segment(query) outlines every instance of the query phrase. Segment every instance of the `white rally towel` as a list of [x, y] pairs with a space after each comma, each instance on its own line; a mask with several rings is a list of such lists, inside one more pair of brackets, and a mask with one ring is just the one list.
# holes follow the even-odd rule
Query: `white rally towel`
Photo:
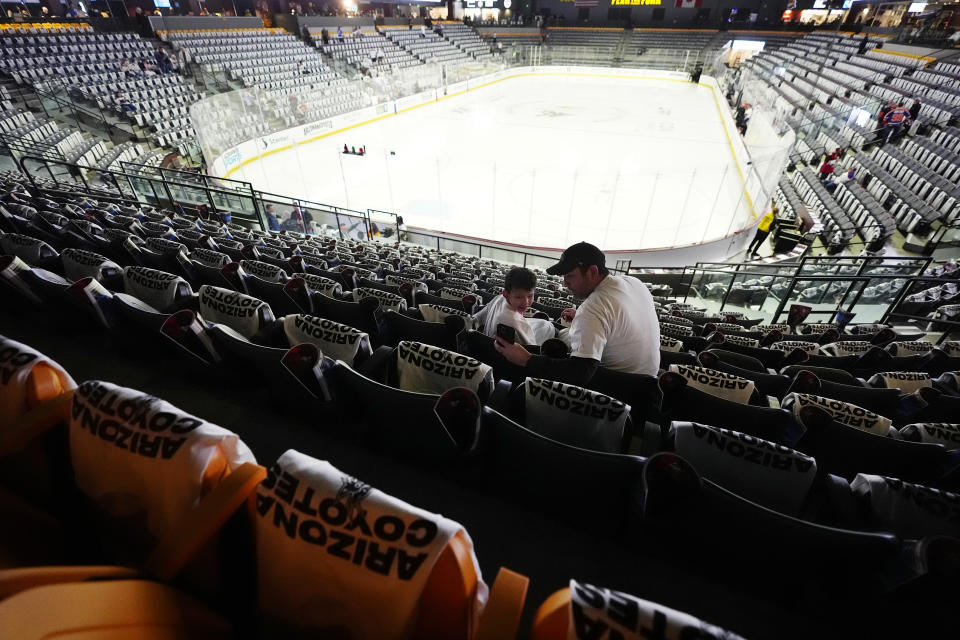
[[186, 246], [179, 242], [165, 238], [159, 237], [148, 237], [145, 242], [146, 246], [160, 254], [178, 256], [178, 255], [187, 256], [188, 251]]
[[219, 268], [232, 261], [229, 256], [220, 252], [198, 247], [192, 250], [189, 254], [189, 258], [195, 262], [210, 267]]
[[800, 514], [816, 476], [816, 463], [813, 458], [781, 445], [735, 431], [695, 423], [673, 422], [671, 426], [675, 452], [690, 462], [700, 475], [739, 495], [780, 512], [795, 516]]
[[854, 325], [848, 328], [848, 332], [855, 335], [860, 335], [873, 334], [883, 330], [891, 328], [890, 325], [884, 324], [875, 323], [871, 324], [866, 324]]
[[658, 314], [658, 321], [661, 323], [665, 323], [688, 327], [693, 327], [695, 323], [691, 320], [678, 316], [666, 314]]
[[457, 300], [459, 301], [468, 296], [476, 296], [470, 291], [446, 287], [442, 288], [440, 297], [444, 299]]
[[755, 385], [753, 381], [731, 374], [699, 366], [671, 364], [668, 371], [681, 375], [692, 387], [709, 394], [741, 404], [748, 404], [754, 390]]
[[660, 322], [660, 334], [676, 337], [684, 337], [693, 336], [694, 332], [692, 327], [675, 324], [667, 322]]
[[804, 334], [818, 334], [823, 333], [829, 330], [839, 330], [839, 325], [827, 323], [813, 323], [811, 324], [806, 324], [801, 326], [801, 332]]
[[873, 345], [865, 341], [838, 341], [821, 346], [821, 350], [825, 355], [832, 356], [839, 356], [854, 355], [864, 353], [870, 350]]
[[[467, 387], [482, 397], [486, 397], [493, 384], [492, 375], [492, 367], [480, 361], [446, 349], [409, 341], [401, 341], [396, 350], [397, 360], [398, 385], [401, 390], [435, 394], [442, 394], [451, 388]], [[481, 393], [483, 387], [488, 388]]]
[[681, 340], [665, 335], [661, 332], [660, 339], [660, 348], [662, 351], [673, 352], [681, 352], [684, 343]]
[[840, 423], [881, 436], [888, 436], [892, 422], [890, 419], [855, 405], [837, 400], [804, 393], [790, 393], [782, 400], [781, 407], [788, 409], [792, 409], [796, 415], [803, 406], [816, 406], [830, 413], [833, 419]]
[[934, 346], [932, 342], [921, 340], [915, 341], [898, 341], [892, 342], [886, 346], [886, 350], [895, 356], [906, 356], [918, 354], [924, 354], [933, 350]]
[[940, 444], [951, 450], [960, 449], [960, 424], [952, 423], [911, 423], [900, 429], [900, 433], [904, 440]]
[[101, 281], [111, 277], [119, 276], [121, 272], [120, 266], [99, 254], [81, 249], [67, 248], [61, 254], [65, 277], [73, 282], [89, 276]]
[[39, 365], [43, 364], [54, 371], [64, 392], [77, 388], [74, 380], [60, 365], [28, 346], [4, 337], [0, 335], [0, 429], [20, 418], [29, 410], [26, 386], [31, 372]]
[[199, 308], [201, 317], [208, 322], [227, 325], [248, 339], [254, 336], [266, 323], [275, 320], [272, 311], [266, 303], [256, 298], [224, 288], [215, 287], [210, 285], [203, 285], [199, 291]]
[[77, 485], [100, 509], [106, 516], [127, 522], [140, 521], [136, 529], [145, 531], [152, 542], [164, 540], [181, 532], [189, 523], [189, 517], [207, 491], [213, 488], [223, 476], [246, 462], [256, 462], [252, 452], [235, 434], [183, 411], [164, 401], [135, 390], [100, 381], [86, 381], [75, 392], [71, 409], [69, 439], [72, 464]]
[[757, 325], [753, 328], [755, 331], [759, 331], [765, 334], [775, 331], [779, 331], [784, 334], [790, 334], [790, 327], [788, 324], [778, 323], [776, 324], [765, 324]]
[[364, 287], [357, 287], [352, 290], [354, 301], [358, 302], [365, 298], [371, 297], [377, 300], [379, 306], [382, 311], [392, 310], [398, 312], [406, 311], [407, 303], [403, 297], [389, 292], [377, 289]]
[[296, 275], [304, 280], [309, 290], [317, 291], [325, 295], [330, 296], [339, 295], [342, 291], [342, 285], [332, 279], [314, 274], [305, 273]]
[[917, 538], [939, 535], [960, 537], [960, 524], [956, 516], [960, 509], [960, 495], [954, 493], [878, 475], [858, 474], [850, 484], [854, 494], [862, 498], [869, 506], [869, 510], [877, 524], [904, 537]]
[[128, 266], [123, 271], [125, 293], [132, 295], [155, 309], [162, 311], [171, 308], [178, 300], [192, 295], [192, 290], [189, 284], [182, 278], [176, 275], [150, 268], [137, 266]]
[[570, 580], [570, 611], [567, 640], [614, 640], [650, 640], [654, 638], [668, 640], [704, 639], [719, 640], [743, 640], [740, 636], [700, 620], [688, 614], [627, 594]]
[[868, 380], [868, 385], [872, 387], [898, 389], [903, 393], [909, 394], [914, 392], [921, 388], [932, 387], [933, 383], [928, 373], [924, 372], [882, 372], [874, 375]]
[[419, 292], [426, 293], [428, 289], [426, 284], [418, 280], [398, 275], [386, 275], [385, 280], [386, 284], [399, 287], [404, 284], [409, 284], [414, 292]]
[[283, 317], [283, 328], [290, 345], [294, 346], [303, 343], [310, 343], [316, 345], [324, 356], [337, 360], [342, 360], [352, 366], [359, 353], [369, 356], [372, 352], [368, 335], [358, 329], [329, 320], [306, 314], [296, 314]]
[[621, 452], [625, 426], [631, 406], [609, 396], [580, 387], [559, 382], [527, 377], [525, 383], [525, 410], [526, 426], [533, 431], [554, 440], [585, 449], [613, 453]]
[[736, 335], [724, 334], [724, 342], [740, 346], [755, 348], [760, 348], [759, 340]]
[[465, 325], [468, 330], [473, 329], [475, 325], [474, 317], [464, 311], [441, 305], [424, 303], [417, 306], [425, 321], [443, 323], [447, 317], [452, 316], [460, 317], [464, 319]]
[[743, 332], [744, 330], [740, 325], [728, 323], [719, 322], [717, 323], [712, 323], [716, 330], [718, 330], [726, 334], [730, 333], [734, 333], [734, 334]]
[[769, 348], [785, 351], [783, 352], [789, 353], [797, 349], [805, 352], [809, 354], [819, 354], [820, 350], [820, 346], [816, 343], [797, 340], [789, 341], [779, 341], [772, 344]]
[[448, 285], [448, 288], [458, 289], [470, 292], [474, 291], [476, 287], [473, 282], [469, 280], [451, 277], [448, 277], [443, 280], [444, 285]]
[[273, 264], [255, 260], [242, 260], [239, 265], [245, 273], [273, 283], [280, 283], [285, 282], [288, 278], [287, 274], [284, 270]]
[[[40, 299], [23, 279], [23, 275], [34, 270], [18, 256], [10, 256], [11, 259], [7, 265], [0, 270], [0, 281], [6, 282], [7, 285], [34, 303], [39, 303]], [[38, 270], [47, 274], [54, 279], [64, 280], [54, 273], [37, 268]], [[69, 286], [70, 282], [64, 281], [64, 286]]]
[[942, 350], [950, 357], [960, 357], [960, 340], [953, 340], [944, 342], [938, 347]]
[[0, 254], [19, 256], [26, 264], [35, 265], [41, 261], [53, 258], [58, 255], [55, 249], [45, 242], [30, 236], [11, 233], [0, 233]]
[[359, 640], [399, 640], [407, 638], [416, 619], [420, 597], [439, 555], [454, 536], [461, 535], [468, 543], [479, 583], [473, 601], [473, 620], [477, 620], [487, 598], [487, 588], [482, 579], [469, 536], [460, 524], [403, 502], [344, 473], [328, 463], [290, 449], [280, 457], [258, 489], [256, 505], [256, 532], [260, 608], [265, 614], [299, 630]]

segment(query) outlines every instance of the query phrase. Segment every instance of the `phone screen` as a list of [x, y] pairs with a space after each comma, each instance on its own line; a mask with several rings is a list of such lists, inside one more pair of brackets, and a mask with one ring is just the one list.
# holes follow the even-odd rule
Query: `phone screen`
[[497, 336], [509, 343], [513, 344], [516, 340], [516, 331], [514, 327], [499, 322], [496, 329]]

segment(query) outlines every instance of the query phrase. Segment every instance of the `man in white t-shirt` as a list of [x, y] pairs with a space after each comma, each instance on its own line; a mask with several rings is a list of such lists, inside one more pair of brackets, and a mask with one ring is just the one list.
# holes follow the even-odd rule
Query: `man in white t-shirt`
[[559, 263], [546, 270], [552, 275], [563, 275], [565, 286], [576, 296], [586, 300], [578, 310], [565, 310], [562, 317], [572, 322], [567, 336], [571, 349], [571, 357], [558, 359], [532, 355], [520, 346], [496, 339], [496, 348], [506, 359], [519, 366], [525, 366], [532, 376], [581, 385], [587, 384], [599, 365], [621, 372], [657, 375], [660, 361], [659, 342], [659, 326], [651, 293], [640, 280], [627, 276], [611, 276], [605, 265], [605, 256], [596, 246], [582, 242], [565, 249]]
[[480, 332], [495, 338], [497, 325], [501, 323], [516, 329], [516, 343], [526, 345], [541, 345], [545, 340], [555, 337], [556, 331], [553, 324], [548, 320], [524, 317], [524, 313], [534, 302], [536, 283], [536, 275], [528, 269], [521, 267], [514, 267], [505, 276], [503, 294], [494, 298], [475, 316]]

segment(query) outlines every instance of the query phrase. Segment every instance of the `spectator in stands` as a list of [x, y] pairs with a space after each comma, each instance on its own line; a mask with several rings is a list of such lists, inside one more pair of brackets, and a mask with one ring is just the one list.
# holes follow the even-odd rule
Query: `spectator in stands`
[[914, 101], [909, 110], [910, 117], [912, 121], [916, 121], [920, 111], [922, 105], [918, 98], [914, 98]]
[[819, 177], [821, 181], [825, 182], [832, 177], [834, 172], [835, 168], [832, 162], [832, 157], [826, 157], [819, 169]]
[[701, 78], [703, 68], [701, 64], [697, 64], [690, 76], [692, 84], [699, 84], [700, 76]]
[[894, 109], [888, 111], [883, 120], [885, 132], [884, 142], [891, 142], [896, 143], [898, 139], [902, 136], [911, 120], [910, 113], [902, 104], [898, 104]]
[[302, 211], [298, 206], [294, 206], [289, 215], [289, 219], [294, 220], [298, 227], [297, 231], [304, 233], [305, 231], [304, 217]]
[[154, 57], [157, 65], [161, 73], [169, 73], [174, 70], [172, 62], [165, 50], [157, 46]]
[[868, 37], [865, 33], [858, 47], [858, 53], [861, 55], [865, 54], [867, 50], [868, 41]]
[[534, 303], [537, 280], [536, 275], [528, 269], [521, 267], [514, 267], [506, 275], [502, 295], [494, 298], [475, 316], [476, 323], [482, 333], [495, 338], [497, 334], [497, 325], [502, 324], [515, 328], [516, 334], [516, 342], [525, 345], [541, 345], [544, 341], [555, 337], [556, 331], [552, 321], [525, 317], [524, 312]]
[[426, 29], [425, 25], [421, 25], [420, 30], [420, 37], [422, 38], [426, 38]]
[[312, 234], [316, 233], [314, 226], [314, 220], [311, 213], [310, 213], [309, 209], [304, 209], [302, 212], [302, 217], [305, 233]]
[[134, 62], [128, 59], [124, 59], [120, 65], [120, 69], [128, 76], [135, 77], [139, 75], [141, 70]]
[[287, 218], [281, 224], [281, 230], [285, 231], [301, 233], [303, 232], [301, 221], [292, 211]]
[[342, 28], [341, 26], [338, 26], [337, 31], [337, 38], [340, 43], [344, 43], [344, 37], [343, 33]]
[[748, 257], [752, 258], [758, 256], [758, 251], [764, 241], [770, 233], [770, 228], [778, 212], [778, 208], [774, 207], [763, 216], [758, 226], [754, 237], [747, 250]]
[[118, 91], [115, 95], [115, 102], [120, 108], [124, 112], [134, 112], [137, 110], [136, 106], [131, 103], [126, 96], [122, 91]]
[[145, 78], [149, 78], [157, 76], [157, 68], [145, 59], [140, 61], [139, 65], [140, 69], [140, 75]]
[[329, 44], [329, 33], [327, 29], [323, 28], [321, 31], [321, 40], [323, 45], [325, 45]]
[[746, 134], [748, 116], [747, 118], [746, 104], [742, 104], [737, 107], [735, 114], [735, 125], [742, 136]]
[[616, 371], [657, 375], [659, 367], [659, 326], [651, 294], [645, 285], [635, 277], [610, 275], [605, 265], [605, 256], [596, 246], [582, 242], [566, 248], [557, 264], [546, 270], [551, 275], [563, 275], [565, 285], [573, 295], [586, 300], [578, 309], [566, 309], [561, 316], [571, 327], [560, 335], [571, 346], [571, 357], [560, 359], [531, 354], [518, 344], [510, 344], [500, 339], [495, 340], [496, 349], [510, 362], [527, 368], [528, 375], [585, 386], [600, 365]]
[[269, 231], [281, 231], [281, 226], [278, 220], [274, 211], [274, 206], [271, 204], [267, 204], [265, 208], [265, 215], [267, 220], [268, 226]]

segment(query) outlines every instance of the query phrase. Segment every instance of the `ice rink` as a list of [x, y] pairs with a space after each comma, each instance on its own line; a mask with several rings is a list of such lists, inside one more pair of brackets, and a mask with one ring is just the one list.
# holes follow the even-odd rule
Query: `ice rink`
[[[739, 134], [725, 129], [712, 88], [668, 78], [644, 78], [598, 74], [536, 75], [503, 80], [266, 156], [233, 172], [230, 178], [249, 181], [260, 190], [358, 210], [377, 209], [402, 214], [408, 227], [421, 227], [540, 248], [562, 247], [584, 239], [609, 250], [637, 250], [692, 244], [724, 236], [753, 222], [753, 215], [728, 137]], [[343, 144], [368, 150], [364, 158], [341, 154]]]

